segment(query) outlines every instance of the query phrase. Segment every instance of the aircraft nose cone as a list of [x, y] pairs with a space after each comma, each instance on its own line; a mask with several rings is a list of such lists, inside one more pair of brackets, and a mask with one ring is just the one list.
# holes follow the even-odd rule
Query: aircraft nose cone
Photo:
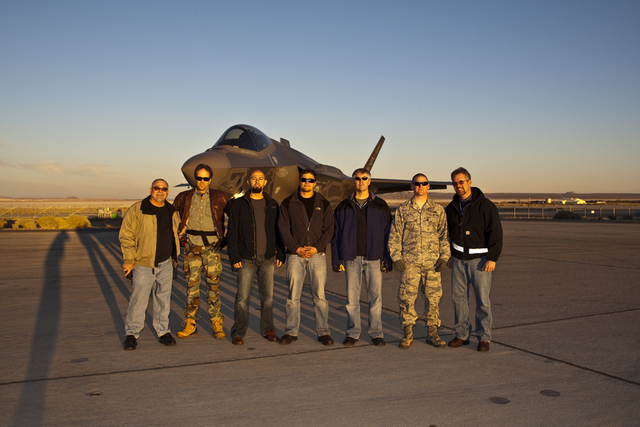
[[200, 164], [204, 164], [210, 166], [213, 173], [211, 186], [213, 187], [217, 183], [223, 181], [231, 166], [226, 154], [216, 150], [212, 150], [194, 156], [187, 160], [184, 164], [181, 169], [186, 179], [192, 187], [196, 186], [194, 174], [196, 167]]

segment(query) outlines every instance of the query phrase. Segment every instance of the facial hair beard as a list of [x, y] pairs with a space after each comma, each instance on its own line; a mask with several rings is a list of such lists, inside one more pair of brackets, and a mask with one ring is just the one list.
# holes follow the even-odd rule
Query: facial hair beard
[[261, 193], [263, 189], [262, 187], [252, 187], [251, 190], [252, 193], [257, 194]]

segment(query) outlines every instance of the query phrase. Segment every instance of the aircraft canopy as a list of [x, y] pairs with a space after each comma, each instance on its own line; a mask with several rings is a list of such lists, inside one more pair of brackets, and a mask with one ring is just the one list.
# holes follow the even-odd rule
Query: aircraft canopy
[[272, 143], [271, 139], [259, 130], [249, 125], [234, 125], [226, 131], [223, 134], [213, 146], [230, 146], [253, 151], [261, 151], [268, 147]]

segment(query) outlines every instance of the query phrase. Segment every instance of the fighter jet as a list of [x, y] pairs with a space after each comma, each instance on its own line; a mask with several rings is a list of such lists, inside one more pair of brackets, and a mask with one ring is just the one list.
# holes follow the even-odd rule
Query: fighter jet
[[[298, 189], [299, 170], [312, 169], [317, 173], [316, 191], [323, 195], [334, 207], [355, 190], [352, 179], [336, 167], [319, 163], [291, 147], [290, 143], [287, 139], [274, 140], [253, 126], [239, 124], [228, 128], [211, 148], [188, 159], [182, 167], [182, 172], [191, 186], [195, 186], [194, 171], [197, 165], [203, 163], [209, 165], [213, 171], [210, 187], [225, 192], [231, 197], [237, 197], [249, 189], [247, 182], [251, 173], [256, 169], [262, 170], [268, 182], [265, 191], [279, 203]], [[373, 176], [371, 187], [371, 191], [378, 194], [405, 191], [410, 191], [411, 180], [380, 179]], [[382, 135], [364, 167], [370, 171], [385, 140]], [[451, 183], [430, 181], [431, 189], [444, 189]]]

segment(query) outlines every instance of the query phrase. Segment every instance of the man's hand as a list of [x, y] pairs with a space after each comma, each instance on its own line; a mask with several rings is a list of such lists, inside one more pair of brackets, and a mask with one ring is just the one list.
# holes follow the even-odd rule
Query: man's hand
[[399, 272], [404, 272], [406, 268], [405, 269], [405, 265], [402, 259], [398, 260], [393, 262], [393, 269], [394, 269]]
[[393, 265], [386, 262], [385, 260], [381, 261], [380, 268], [381, 272], [386, 273], [391, 272], [393, 269]]
[[483, 271], [489, 272], [493, 272], [494, 271], [496, 266], [496, 262], [488, 260], [487, 260], [482, 270]]
[[300, 257], [305, 258], [310, 258], [317, 253], [317, 249], [315, 247], [311, 246], [305, 246], [303, 247], [299, 247], [296, 251], [296, 252]]
[[344, 266], [341, 262], [340, 264], [332, 266], [333, 271], [337, 273], [345, 271]]
[[237, 269], [242, 268], [242, 263], [240, 262], [233, 264], [233, 267]]
[[449, 259], [446, 263], [447, 268], [450, 269], [452, 268], [452, 260], [450, 257]]
[[283, 265], [283, 262], [279, 260], [276, 259], [276, 267], [279, 267]]
[[123, 270], [125, 274], [125, 276], [129, 275], [129, 273], [133, 270], [134, 266], [134, 264], [131, 264], [123, 263]]
[[436, 262], [435, 267], [435, 272], [441, 272], [443, 269], [444, 271], [445, 265], [448, 263], [443, 260], [444, 259], [440, 259]]
[[214, 243], [212, 245], [212, 250], [218, 252], [225, 246], [226, 246], [226, 240], [224, 239], [219, 239]]

